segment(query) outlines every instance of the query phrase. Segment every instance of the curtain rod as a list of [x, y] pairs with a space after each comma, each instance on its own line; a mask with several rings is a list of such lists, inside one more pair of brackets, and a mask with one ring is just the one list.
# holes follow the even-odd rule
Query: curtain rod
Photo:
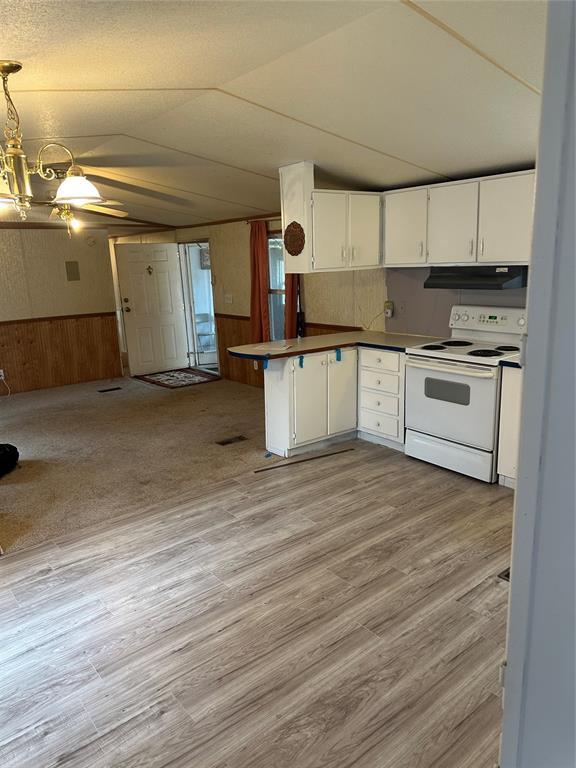
[[257, 216], [246, 218], [243, 223], [249, 224], [254, 221], [273, 221], [281, 219], [281, 214], [279, 213], [271, 215], [263, 216]]

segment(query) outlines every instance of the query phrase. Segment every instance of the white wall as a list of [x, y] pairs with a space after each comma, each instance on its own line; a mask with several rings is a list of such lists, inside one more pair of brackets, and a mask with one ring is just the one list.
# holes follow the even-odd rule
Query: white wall
[[528, 328], [519, 469], [515, 511], [504, 723], [501, 757], [501, 768], [574, 768], [576, 761], [575, 734], [576, 639], [575, 634], [575, 464], [575, 284], [576, 280], [574, 214], [576, 209], [574, 136], [575, 128], [575, 6], [573, 2], [549, 3], [546, 65], [537, 180], [532, 274], [528, 300]]
[[[0, 229], [0, 322], [20, 319], [106, 312], [114, 311], [115, 305], [112, 276], [108, 251], [107, 232], [95, 230], [75, 235], [71, 238], [63, 231], [23, 229]], [[75, 261], [79, 263], [80, 281], [66, 281], [65, 261]]]

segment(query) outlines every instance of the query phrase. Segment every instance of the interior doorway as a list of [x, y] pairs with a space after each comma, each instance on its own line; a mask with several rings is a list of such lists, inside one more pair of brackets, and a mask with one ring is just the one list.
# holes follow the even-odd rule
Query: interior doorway
[[187, 318], [189, 341], [189, 354], [190, 366], [217, 372], [219, 367], [213, 295], [213, 288], [210, 255], [210, 245], [208, 239], [184, 244], [181, 247], [182, 260], [184, 265], [185, 303], [187, 311]]

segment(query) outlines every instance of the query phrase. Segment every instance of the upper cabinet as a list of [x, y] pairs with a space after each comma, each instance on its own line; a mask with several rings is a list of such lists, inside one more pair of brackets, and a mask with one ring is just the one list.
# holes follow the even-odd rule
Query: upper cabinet
[[378, 267], [381, 263], [380, 236], [380, 225], [381, 195], [350, 192], [348, 196], [348, 224], [350, 256], [349, 266], [354, 269], [366, 267]]
[[279, 168], [281, 189], [282, 223], [286, 274], [405, 266], [493, 264], [528, 264], [530, 260], [534, 198], [534, 170], [431, 185], [382, 193], [314, 189], [314, 164], [305, 161]]
[[320, 190], [314, 190], [312, 194], [312, 271], [359, 269], [380, 266], [380, 195], [376, 193], [362, 193]]
[[426, 188], [385, 194], [384, 211], [384, 263], [400, 265], [411, 264], [426, 264], [427, 216], [428, 193]]
[[531, 249], [534, 191], [534, 171], [465, 182], [457, 182], [388, 193], [384, 197], [384, 266], [411, 266], [453, 264], [491, 263], [505, 265], [515, 263], [529, 263]]
[[478, 181], [448, 186], [431, 187], [429, 191], [428, 212], [428, 263], [435, 264], [458, 263], [468, 263], [476, 261], [477, 220], [478, 216]]
[[528, 263], [530, 258], [532, 239], [534, 198], [534, 173], [523, 175], [483, 180], [479, 182], [478, 261], [505, 264], [519, 262]]
[[337, 192], [313, 191], [312, 195], [313, 205], [313, 228], [312, 263], [314, 270], [342, 269], [347, 267], [348, 256], [347, 193]]

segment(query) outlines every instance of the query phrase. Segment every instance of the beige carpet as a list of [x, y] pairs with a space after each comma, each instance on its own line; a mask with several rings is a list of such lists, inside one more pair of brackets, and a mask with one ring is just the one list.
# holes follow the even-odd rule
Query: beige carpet
[[[110, 517], [159, 502], [165, 498], [277, 461], [265, 456], [263, 390], [227, 381], [179, 389], [167, 389], [131, 379], [118, 379], [26, 393], [0, 398], [0, 442], [15, 443], [21, 454], [21, 467], [0, 480], [0, 543], [5, 551], [21, 549]], [[216, 441], [239, 434], [245, 435], [248, 440], [225, 446], [216, 445]], [[98, 394], [98, 388], [121, 386], [119, 391]]]

